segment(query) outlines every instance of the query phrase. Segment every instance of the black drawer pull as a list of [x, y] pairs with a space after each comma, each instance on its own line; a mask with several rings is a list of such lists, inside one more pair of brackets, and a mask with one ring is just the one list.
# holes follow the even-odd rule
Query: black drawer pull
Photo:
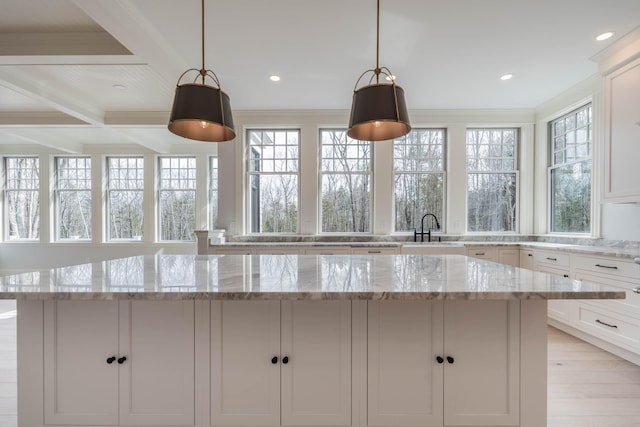
[[455, 363], [454, 362], [454, 358], [450, 356], [447, 356], [446, 358], [448, 363], [451, 364]]
[[618, 326], [616, 325], [609, 324], [602, 321], [598, 319], [595, 320], [595, 321], [600, 324], [604, 325], [608, 327], [614, 328], [618, 328]]
[[106, 362], [108, 364], [112, 364], [116, 359], [116, 357], [114, 356], [112, 356], [108, 358], [107, 357]]
[[557, 261], [557, 258], [551, 257], [546, 257], [547, 260], [553, 261]]
[[638, 287], [634, 287], [633, 290], [634, 293], [640, 294], [640, 286], [636, 286]]
[[123, 364], [127, 359], [128, 358], [124, 356], [117, 359], [118, 364]]
[[278, 358], [279, 357], [276, 356], [272, 357], [271, 362], [273, 364], [277, 364], [278, 360]]
[[286, 356], [282, 358], [282, 363], [284, 364], [288, 364], [289, 360], [288, 356]]
[[616, 266], [610, 266], [598, 264], [595, 264], [596, 267], [611, 269], [618, 269], [618, 267]]
[[483, 256], [486, 254], [483, 252], [476, 252], [475, 255], [478, 256]]
[[379, 254], [382, 252], [379, 250], [371, 250], [367, 252], [370, 254]]
[[437, 355], [436, 360], [438, 364], [442, 364], [444, 361], [443, 357], [442, 356], [438, 356]]
[[564, 279], [565, 278], [569, 278], [569, 274], [563, 274]]
[[532, 257], [534, 255], [532, 253], [528, 253], [527, 255], [528, 257]]

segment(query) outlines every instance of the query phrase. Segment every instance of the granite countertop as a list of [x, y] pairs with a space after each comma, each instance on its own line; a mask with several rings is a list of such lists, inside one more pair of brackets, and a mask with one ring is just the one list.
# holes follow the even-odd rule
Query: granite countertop
[[577, 281], [459, 255], [217, 255], [149, 255], [131, 257], [89, 264], [84, 264], [10, 276], [0, 278], [0, 299], [46, 300], [51, 299], [94, 300], [129, 299], [153, 300], [228, 299], [355, 299], [359, 300], [484, 299], [623, 299], [626, 293], [606, 286]]

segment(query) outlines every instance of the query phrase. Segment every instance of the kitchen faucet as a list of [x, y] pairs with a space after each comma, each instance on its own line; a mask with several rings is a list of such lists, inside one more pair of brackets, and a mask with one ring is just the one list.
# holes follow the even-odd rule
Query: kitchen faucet
[[[440, 230], [440, 225], [438, 219], [433, 213], [428, 213], [422, 216], [421, 223], [421, 231], [417, 233], [417, 228], [414, 229], [414, 242], [417, 242], [417, 237], [419, 234], [421, 238], [421, 242], [424, 242], [424, 235], [426, 234], [428, 238], [428, 242], [431, 242], [431, 232], [432, 228], [428, 226], [428, 231], [424, 233], [424, 221], [426, 217], [431, 216], [435, 221], [436, 226], [435, 230]], [[439, 237], [438, 241], [441, 241], [441, 238]]]

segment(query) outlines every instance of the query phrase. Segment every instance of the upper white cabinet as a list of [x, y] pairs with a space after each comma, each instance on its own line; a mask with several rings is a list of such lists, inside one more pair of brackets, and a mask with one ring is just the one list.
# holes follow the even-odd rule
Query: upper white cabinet
[[640, 202], [640, 169], [637, 162], [640, 156], [640, 91], [640, 27], [625, 36], [594, 58], [600, 63], [600, 70], [604, 78], [603, 94], [604, 98], [604, 202], [617, 203]]
[[519, 380], [520, 376], [520, 318], [519, 301], [448, 301], [444, 302], [414, 301], [394, 301], [368, 302], [368, 424], [372, 426], [499, 426], [516, 426], [520, 424]]
[[44, 305], [44, 423], [51, 425], [194, 425], [194, 303], [189, 301], [48, 301]]
[[351, 301], [212, 301], [211, 309], [211, 425], [262, 425], [266, 426], [283, 425], [351, 425]]

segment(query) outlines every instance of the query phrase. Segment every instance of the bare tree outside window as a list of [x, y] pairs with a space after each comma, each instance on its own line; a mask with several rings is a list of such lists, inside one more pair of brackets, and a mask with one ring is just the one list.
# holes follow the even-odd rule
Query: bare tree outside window
[[8, 240], [33, 240], [39, 238], [40, 218], [39, 179], [39, 159], [35, 157], [5, 157], [5, 200], [8, 217]]
[[159, 157], [159, 213], [160, 241], [194, 241], [196, 182], [196, 157], [172, 156], [172, 157]]
[[109, 228], [109, 240], [143, 240], [143, 229], [144, 209], [143, 205], [144, 185], [144, 159], [140, 157], [107, 157], [108, 180], [107, 191]]
[[517, 232], [517, 159], [518, 129], [468, 129], [466, 147], [467, 169], [467, 231], [472, 232]]
[[420, 226], [419, 221], [425, 213], [432, 213], [438, 218], [442, 228], [444, 228], [444, 173], [445, 129], [414, 129], [404, 137], [394, 140], [394, 178], [395, 212], [395, 231], [411, 231], [415, 228]]
[[55, 223], [58, 240], [90, 240], [92, 235], [92, 208], [91, 185], [91, 159], [87, 157], [56, 157], [55, 162], [56, 173], [55, 192], [56, 219]]
[[591, 206], [592, 154], [592, 105], [587, 105], [553, 121], [550, 125], [551, 135], [551, 166], [549, 170], [551, 186], [550, 199], [550, 231], [562, 233], [590, 233]]
[[249, 212], [249, 228], [251, 233], [294, 233], [298, 232], [299, 198], [299, 149], [300, 131], [289, 129], [276, 130], [262, 129], [248, 130], [247, 137], [248, 182], [247, 201]]
[[371, 157], [371, 142], [359, 141], [347, 137], [346, 130], [338, 129], [324, 129], [320, 131], [321, 149], [320, 171], [321, 175], [321, 204], [322, 232], [333, 233], [337, 232], [366, 233], [371, 232], [371, 184], [372, 180]]

